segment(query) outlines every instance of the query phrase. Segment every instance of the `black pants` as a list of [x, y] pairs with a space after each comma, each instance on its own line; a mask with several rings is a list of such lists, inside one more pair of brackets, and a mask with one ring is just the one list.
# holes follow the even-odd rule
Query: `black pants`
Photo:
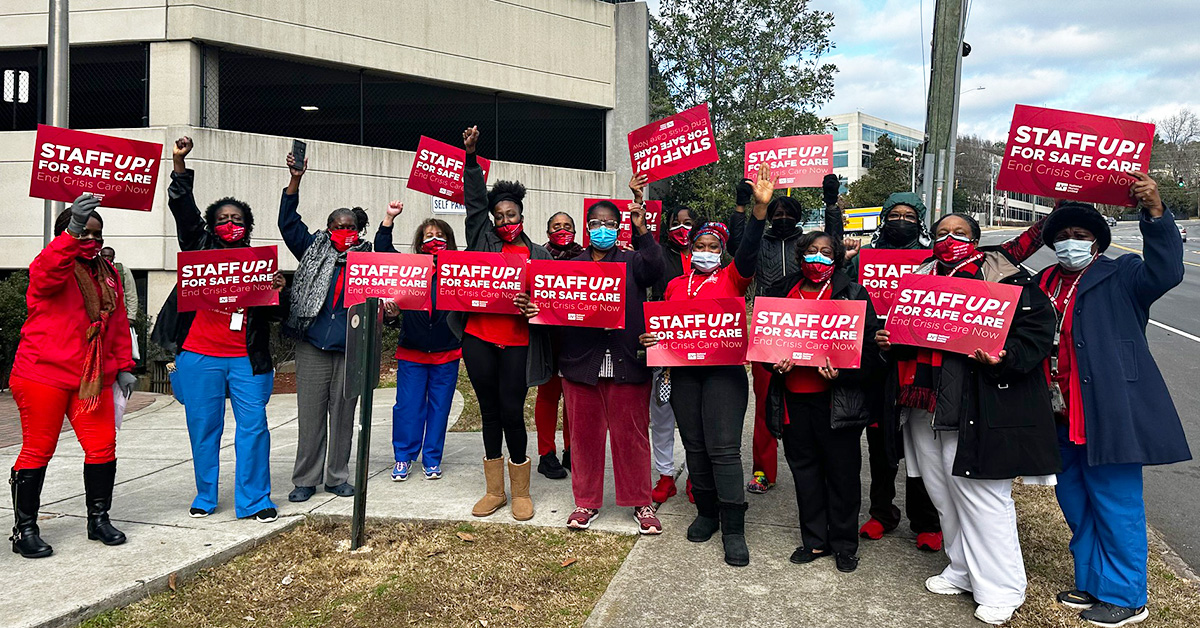
[[[870, 476], [869, 496], [870, 500], [870, 516], [878, 520], [888, 532], [899, 526], [901, 514], [899, 508], [893, 504], [896, 494], [895, 483], [898, 467], [892, 463], [887, 453], [883, 430], [877, 427], [868, 427], [865, 432], [868, 445]], [[905, 512], [909, 520], [912, 531], [916, 533], [941, 532], [940, 521], [936, 510], [920, 477], [907, 477], [905, 492]]]
[[857, 522], [861, 499], [860, 489], [861, 455], [861, 428], [831, 429], [829, 392], [800, 394], [788, 392], [786, 398], [788, 423], [784, 426], [782, 438], [787, 463], [793, 475], [798, 505], [802, 544], [809, 549], [855, 555], [858, 547]]
[[506, 440], [511, 463], [522, 464], [526, 459], [527, 436], [524, 418], [524, 404], [528, 388], [526, 384], [527, 346], [511, 346], [502, 348], [465, 333], [462, 337], [462, 353], [467, 372], [480, 406], [485, 455], [489, 460], [502, 457], [502, 445]]
[[720, 503], [735, 505], [745, 504], [744, 479], [740, 455], [743, 423], [748, 401], [748, 377], [742, 366], [698, 366], [694, 367], [672, 367], [671, 372], [671, 404], [685, 449], [689, 475], [694, 491], [715, 492]]

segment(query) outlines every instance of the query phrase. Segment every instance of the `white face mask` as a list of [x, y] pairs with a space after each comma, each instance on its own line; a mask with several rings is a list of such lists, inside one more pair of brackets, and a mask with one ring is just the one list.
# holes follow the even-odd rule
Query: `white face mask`
[[1059, 264], [1069, 271], [1079, 271], [1090, 265], [1096, 256], [1092, 253], [1093, 241], [1074, 239], [1061, 240], [1054, 244], [1055, 253]]
[[691, 258], [691, 263], [694, 268], [704, 273], [712, 272], [720, 266], [721, 258], [721, 254], [712, 252], [701, 251], [699, 252], [693, 252]]

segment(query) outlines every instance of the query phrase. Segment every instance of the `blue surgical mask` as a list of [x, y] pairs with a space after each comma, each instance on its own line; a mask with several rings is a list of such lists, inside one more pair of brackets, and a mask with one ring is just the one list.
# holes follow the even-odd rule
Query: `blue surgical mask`
[[612, 248], [616, 243], [618, 235], [617, 229], [602, 226], [594, 229], [589, 229], [589, 241], [591, 246], [598, 250], [607, 250]]
[[833, 265], [833, 260], [821, 253], [816, 253], [812, 254], [804, 255], [803, 261], [809, 263], [828, 265]]
[[1059, 264], [1069, 271], [1079, 271], [1090, 265], [1095, 257], [1092, 251], [1093, 241], [1074, 239], [1068, 239], [1054, 243], [1055, 254]]

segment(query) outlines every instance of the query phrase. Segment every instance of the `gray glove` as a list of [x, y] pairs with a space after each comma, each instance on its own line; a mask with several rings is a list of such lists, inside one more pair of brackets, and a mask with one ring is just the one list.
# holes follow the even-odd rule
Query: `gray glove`
[[100, 207], [100, 200], [90, 194], [86, 193], [76, 198], [70, 209], [71, 213], [71, 219], [67, 228], [73, 235], [80, 235], [86, 230], [86, 226], [92, 212]]
[[117, 384], [127, 399], [132, 395], [137, 379], [131, 372], [119, 372], [117, 378]]

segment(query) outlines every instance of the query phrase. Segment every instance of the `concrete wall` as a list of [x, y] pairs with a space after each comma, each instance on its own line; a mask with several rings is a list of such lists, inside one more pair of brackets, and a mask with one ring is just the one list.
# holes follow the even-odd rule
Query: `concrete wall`
[[648, 8], [644, 2], [616, 4], [615, 25], [615, 99], [613, 109], [608, 112], [606, 123], [608, 134], [606, 163], [609, 170], [615, 171], [622, 197], [628, 194], [624, 184], [629, 181], [633, 173], [628, 148], [627, 133], [649, 123], [649, 39]]
[[[292, 139], [186, 126], [172, 126], [104, 131], [114, 135], [167, 144], [182, 134], [192, 136], [196, 145], [187, 163], [196, 171], [196, 199], [201, 208], [219, 197], [233, 195], [247, 202], [255, 211], [256, 225], [252, 241], [257, 245], [278, 244], [283, 268], [293, 270], [297, 262], [284, 247], [276, 225], [280, 192], [289, 180], [284, 161]], [[412, 152], [313, 141], [308, 143], [309, 170], [302, 185], [300, 211], [311, 230], [323, 228], [329, 212], [340, 206], [363, 206], [372, 219], [367, 237], [373, 237], [387, 203], [395, 198], [407, 206], [394, 231], [397, 248], [406, 248], [418, 223], [431, 215], [431, 197], [405, 188], [414, 156]], [[150, 213], [104, 209], [106, 244], [117, 250], [119, 260], [131, 268], [170, 272], [150, 273], [148, 311], [154, 314], [173, 285], [176, 248], [174, 223], [165, 202], [171, 167], [169, 146], [164, 146], [157, 202]], [[0, 235], [0, 268], [25, 268], [41, 249], [42, 200], [27, 197], [35, 132], [0, 132], [0, 215], [6, 227]], [[489, 183], [502, 179], [518, 179], [530, 189], [525, 201], [527, 228], [536, 241], [544, 241], [545, 221], [556, 211], [568, 211], [580, 220], [584, 197], [607, 197], [616, 191], [613, 173], [545, 167], [496, 161], [489, 176]], [[438, 215], [462, 233], [462, 215]]]
[[[72, 0], [69, 35], [73, 44], [137, 41], [194, 40], [313, 59], [411, 76], [421, 79], [562, 102], [608, 108], [614, 105], [614, 5], [592, 0], [288, 0]], [[0, 3], [0, 47], [25, 47], [46, 44], [46, 0], [6, 0]]]

